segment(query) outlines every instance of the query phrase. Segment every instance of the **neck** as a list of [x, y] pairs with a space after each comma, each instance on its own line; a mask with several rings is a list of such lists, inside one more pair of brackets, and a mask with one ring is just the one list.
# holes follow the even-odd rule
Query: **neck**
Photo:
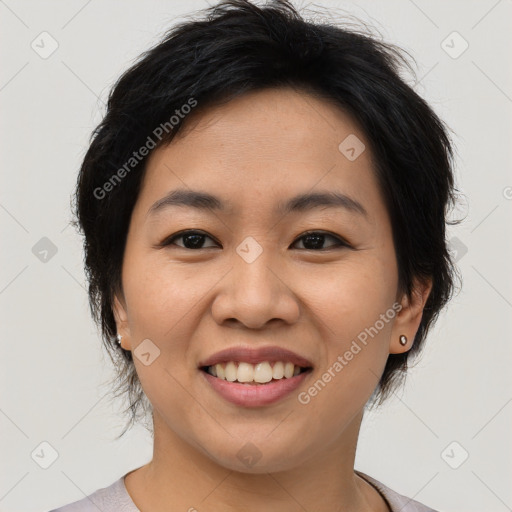
[[338, 439], [322, 453], [315, 453], [314, 457], [297, 467], [284, 471], [255, 474], [233, 471], [221, 466], [200, 451], [183, 440], [167, 427], [160, 416], [154, 412], [154, 455], [151, 462], [127, 475], [124, 483], [135, 504], [143, 511], [150, 510], [154, 512], [169, 510], [169, 504], [173, 504], [176, 510], [208, 510], [212, 512], [233, 512], [241, 510], [249, 512], [264, 510], [270, 512], [294, 512], [298, 510], [333, 512], [351, 511], [356, 512], [369, 510], [382, 511], [388, 510], [378, 492], [369, 484], [356, 475], [353, 469], [358, 435], [362, 418], [362, 412], [355, 417]]

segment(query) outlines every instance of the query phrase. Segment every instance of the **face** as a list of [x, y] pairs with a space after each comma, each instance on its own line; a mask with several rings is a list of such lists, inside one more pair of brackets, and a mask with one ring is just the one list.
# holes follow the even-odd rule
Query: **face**
[[[288, 88], [255, 92], [201, 113], [169, 146], [155, 150], [148, 160], [143, 184], [131, 218], [122, 271], [123, 293], [115, 300], [115, 315], [124, 348], [134, 351], [134, 361], [141, 384], [154, 409], [155, 430], [190, 447], [224, 467], [246, 472], [275, 471], [293, 468], [340, 443], [376, 387], [389, 354], [406, 351], [397, 341], [402, 333], [412, 340], [419, 324], [426, 294], [416, 303], [398, 295], [398, 272], [389, 216], [377, 184], [367, 138], [352, 119], [332, 104]], [[214, 195], [216, 202], [199, 201], [175, 194], [174, 201], [163, 199], [176, 190]], [[282, 364], [297, 375], [280, 378]], [[253, 468], [244, 455], [262, 457]], [[313, 195], [295, 202], [300, 195]]]

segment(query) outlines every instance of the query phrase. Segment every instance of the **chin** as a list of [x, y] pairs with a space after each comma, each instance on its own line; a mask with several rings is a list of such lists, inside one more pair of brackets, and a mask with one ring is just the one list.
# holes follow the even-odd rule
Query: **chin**
[[[290, 470], [302, 464], [307, 458], [305, 451], [305, 442], [304, 437], [292, 440], [287, 438], [285, 443], [278, 443], [284, 439], [277, 437], [272, 443], [265, 433], [256, 437], [253, 432], [253, 435], [228, 437], [221, 442], [212, 443], [211, 436], [206, 443], [201, 445], [201, 450], [212, 462], [224, 468], [241, 473], [250, 474], [259, 474], [272, 473]], [[298, 451], [296, 446], [301, 446], [302, 450]], [[262, 432], [272, 431], [270, 429]]]
[[221, 467], [240, 473], [247, 474], [262, 474], [275, 473], [290, 470], [300, 465], [298, 461], [289, 459], [284, 461], [278, 457], [267, 458], [262, 453], [260, 458], [256, 457], [251, 461], [248, 456], [243, 457], [241, 461], [236, 454], [235, 457], [232, 454], [212, 460]]

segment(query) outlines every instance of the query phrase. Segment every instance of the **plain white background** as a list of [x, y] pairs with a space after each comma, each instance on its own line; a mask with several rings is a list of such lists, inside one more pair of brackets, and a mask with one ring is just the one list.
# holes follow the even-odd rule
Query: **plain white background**
[[[1, 157], [0, 221], [2, 241], [0, 273], [1, 346], [0, 449], [0, 510], [41, 512], [83, 497], [149, 460], [152, 452], [150, 436], [139, 426], [119, 441], [113, 441], [125, 421], [108, 401], [111, 367], [89, 313], [82, 265], [81, 240], [70, 225], [69, 200], [91, 131], [101, 119], [108, 90], [122, 71], [181, 16], [207, 6], [206, 1], [158, 1], [70, 0], [66, 2], [6, 0], [0, 2], [1, 57], [0, 86], [2, 152]], [[417, 89], [456, 133], [458, 185], [467, 198], [457, 214], [467, 217], [463, 224], [449, 232], [465, 285], [431, 333], [424, 354], [409, 375], [405, 390], [364, 420], [355, 466], [399, 492], [445, 512], [473, 511], [500, 512], [512, 509], [512, 386], [511, 379], [512, 245], [511, 240], [512, 194], [511, 153], [512, 72], [510, 67], [512, 0], [455, 0], [323, 1], [316, 3], [331, 10], [334, 19], [348, 12], [376, 27], [386, 39], [410, 51], [417, 61]], [[44, 236], [56, 247], [43, 262], [37, 255]], [[51, 461], [52, 449], [59, 455], [47, 469], [40, 466]], [[59, 47], [45, 59], [53, 44]]]

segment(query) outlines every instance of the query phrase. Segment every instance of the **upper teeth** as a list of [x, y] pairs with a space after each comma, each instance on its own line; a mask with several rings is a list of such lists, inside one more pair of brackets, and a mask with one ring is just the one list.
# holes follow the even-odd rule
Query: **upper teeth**
[[231, 361], [227, 363], [220, 363], [208, 367], [208, 373], [224, 380], [232, 382], [236, 381], [244, 383], [252, 382], [261, 383], [266, 383], [274, 379], [290, 378], [300, 373], [301, 367], [297, 366], [290, 362], [275, 362], [272, 367], [268, 361], [258, 363], [254, 365], [246, 362], [237, 362]]

